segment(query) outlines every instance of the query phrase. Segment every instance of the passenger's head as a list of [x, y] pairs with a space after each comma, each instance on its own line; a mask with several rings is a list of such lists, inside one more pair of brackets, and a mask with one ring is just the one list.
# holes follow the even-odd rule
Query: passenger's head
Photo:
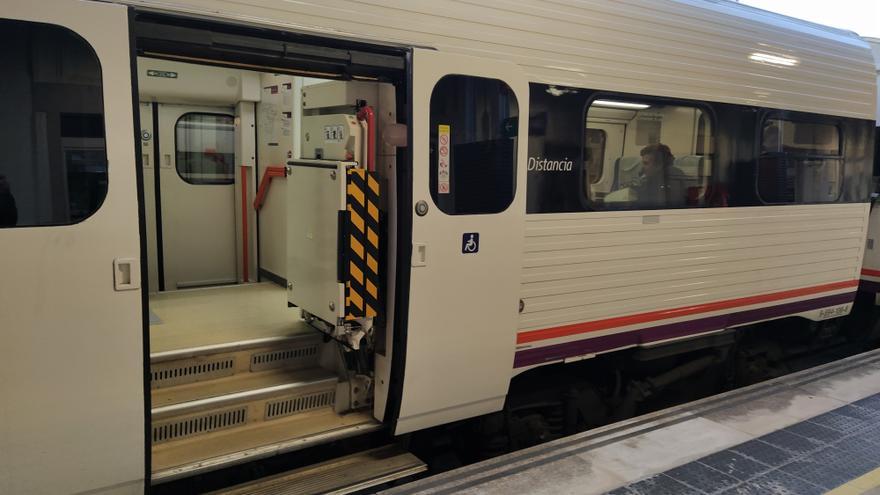
[[664, 169], [672, 166], [674, 162], [674, 157], [669, 147], [660, 143], [649, 145], [642, 149], [640, 153], [643, 167], [643, 172], [647, 175], [652, 175], [662, 173]]

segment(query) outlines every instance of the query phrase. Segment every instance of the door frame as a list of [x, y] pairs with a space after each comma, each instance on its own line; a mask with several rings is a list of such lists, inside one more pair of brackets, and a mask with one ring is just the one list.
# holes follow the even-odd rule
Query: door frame
[[[408, 142], [412, 141], [411, 87], [411, 69], [412, 51], [408, 46], [377, 42], [334, 39], [324, 36], [300, 33], [271, 26], [253, 26], [240, 21], [219, 18], [215, 12], [206, 12], [202, 17], [130, 7], [130, 29], [132, 54], [133, 108], [137, 110], [140, 102], [137, 87], [137, 54], [149, 52], [148, 57], [186, 62], [196, 60], [201, 64], [258, 70], [264, 60], [249, 55], [249, 51], [216, 50], [203, 40], [217, 34], [222, 36], [224, 46], [235, 45], [237, 39], [243, 40], [241, 47], [252, 47], [264, 43], [286, 42], [290, 60], [275, 59], [267, 72], [306, 76], [340, 70], [338, 77], [322, 75], [326, 79], [349, 80], [353, 74], [372, 77], [395, 85], [397, 123], [407, 126]], [[387, 261], [396, 264], [393, 292], [386, 293], [393, 299], [393, 310], [386, 317], [389, 330], [386, 336], [385, 358], [390, 362], [385, 375], [384, 393], [388, 403], [377, 404], [374, 416], [387, 422], [396, 418], [399, 410], [402, 386], [409, 298], [409, 258], [411, 250], [411, 208], [397, 208], [396, 218], [389, 218], [389, 228], [397, 228], [396, 257]], [[149, 482], [151, 471], [150, 419], [149, 305], [148, 290], [142, 299], [145, 343], [144, 366], [146, 462], [146, 478]], [[409, 146], [397, 148], [394, 189], [399, 205], [411, 204], [411, 150]], [[305, 46], [319, 46], [322, 50], [366, 54], [371, 56], [350, 57], [358, 62], [340, 69], [340, 58], [317, 59], [312, 51], [307, 58], [296, 59], [297, 52], [290, 47]], [[148, 275], [143, 183], [138, 193], [141, 220], [142, 254], [141, 274]], [[142, 156], [139, 133], [140, 126], [136, 119], [138, 157]]]
[[[144, 447], [144, 493], [150, 493], [152, 466], [152, 421], [150, 335], [150, 322], [149, 295], [152, 289], [149, 284], [148, 243], [145, 197], [145, 186], [141, 135], [140, 104], [137, 68], [137, 40], [134, 27], [136, 12], [133, 7], [127, 7], [129, 39], [129, 52], [134, 143], [137, 196], [138, 222], [140, 241], [141, 307], [143, 358], [143, 383], [144, 423], [143, 427]], [[157, 114], [155, 105], [151, 105], [153, 128], [154, 166], [158, 167], [158, 155], [155, 151], [158, 143], [158, 138], [155, 134]], [[159, 264], [159, 286], [162, 286], [163, 275]], [[161, 248], [158, 253], [161, 261]]]

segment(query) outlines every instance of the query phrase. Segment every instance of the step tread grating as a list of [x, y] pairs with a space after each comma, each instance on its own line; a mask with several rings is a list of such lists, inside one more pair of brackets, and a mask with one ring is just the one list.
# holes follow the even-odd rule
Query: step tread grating
[[158, 444], [242, 425], [247, 422], [247, 405], [220, 411], [214, 411], [193, 416], [166, 421], [156, 422], [152, 425], [152, 444]]
[[334, 405], [335, 393], [335, 389], [308, 394], [303, 394], [272, 401], [266, 403], [264, 416], [266, 420], [283, 417]]
[[280, 368], [297, 368], [313, 365], [318, 355], [318, 343], [311, 344], [259, 352], [252, 354], [250, 360], [250, 371], [254, 372]]
[[151, 388], [155, 389], [191, 383], [204, 380], [220, 378], [233, 375], [235, 371], [235, 357], [221, 357], [210, 359], [199, 359], [182, 363], [173, 362], [151, 365]]

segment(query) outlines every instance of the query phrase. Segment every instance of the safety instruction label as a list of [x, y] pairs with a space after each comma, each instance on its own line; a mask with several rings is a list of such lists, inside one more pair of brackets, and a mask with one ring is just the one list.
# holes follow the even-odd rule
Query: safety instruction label
[[438, 125], [438, 194], [449, 194], [450, 192], [450, 125]]
[[344, 126], [342, 125], [325, 125], [323, 129], [324, 137], [324, 142], [329, 143], [340, 143], [344, 141], [345, 137]]

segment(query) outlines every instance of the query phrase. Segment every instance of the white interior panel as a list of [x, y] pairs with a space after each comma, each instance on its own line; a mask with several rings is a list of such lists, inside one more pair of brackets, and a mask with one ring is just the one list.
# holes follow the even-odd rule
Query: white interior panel
[[154, 101], [167, 103], [211, 105], [233, 105], [240, 101], [259, 101], [260, 74], [256, 72], [143, 57], [138, 57], [138, 86], [139, 96], [142, 101]]
[[339, 212], [346, 210], [346, 172], [353, 164], [309, 161], [299, 161], [289, 167], [287, 186], [287, 281], [292, 285], [288, 293], [290, 302], [334, 326], [345, 316], [345, 291], [343, 283], [339, 281]]
[[299, 135], [299, 124], [301, 112], [293, 110], [301, 108], [301, 90], [302, 78], [292, 76], [269, 74], [262, 74], [261, 79], [262, 91], [260, 101], [256, 104], [258, 161], [258, 181], [267, 181], [263, 202], [258, 211], [259, 221], [259, 257], [260, 269], [280, 278], [286, 278], [286, 237], [287, 233], [286, 188], [286, 178], [263, 178], [268, 167], [285, 167], [288, 160], [299, 156], [295, 151]]

